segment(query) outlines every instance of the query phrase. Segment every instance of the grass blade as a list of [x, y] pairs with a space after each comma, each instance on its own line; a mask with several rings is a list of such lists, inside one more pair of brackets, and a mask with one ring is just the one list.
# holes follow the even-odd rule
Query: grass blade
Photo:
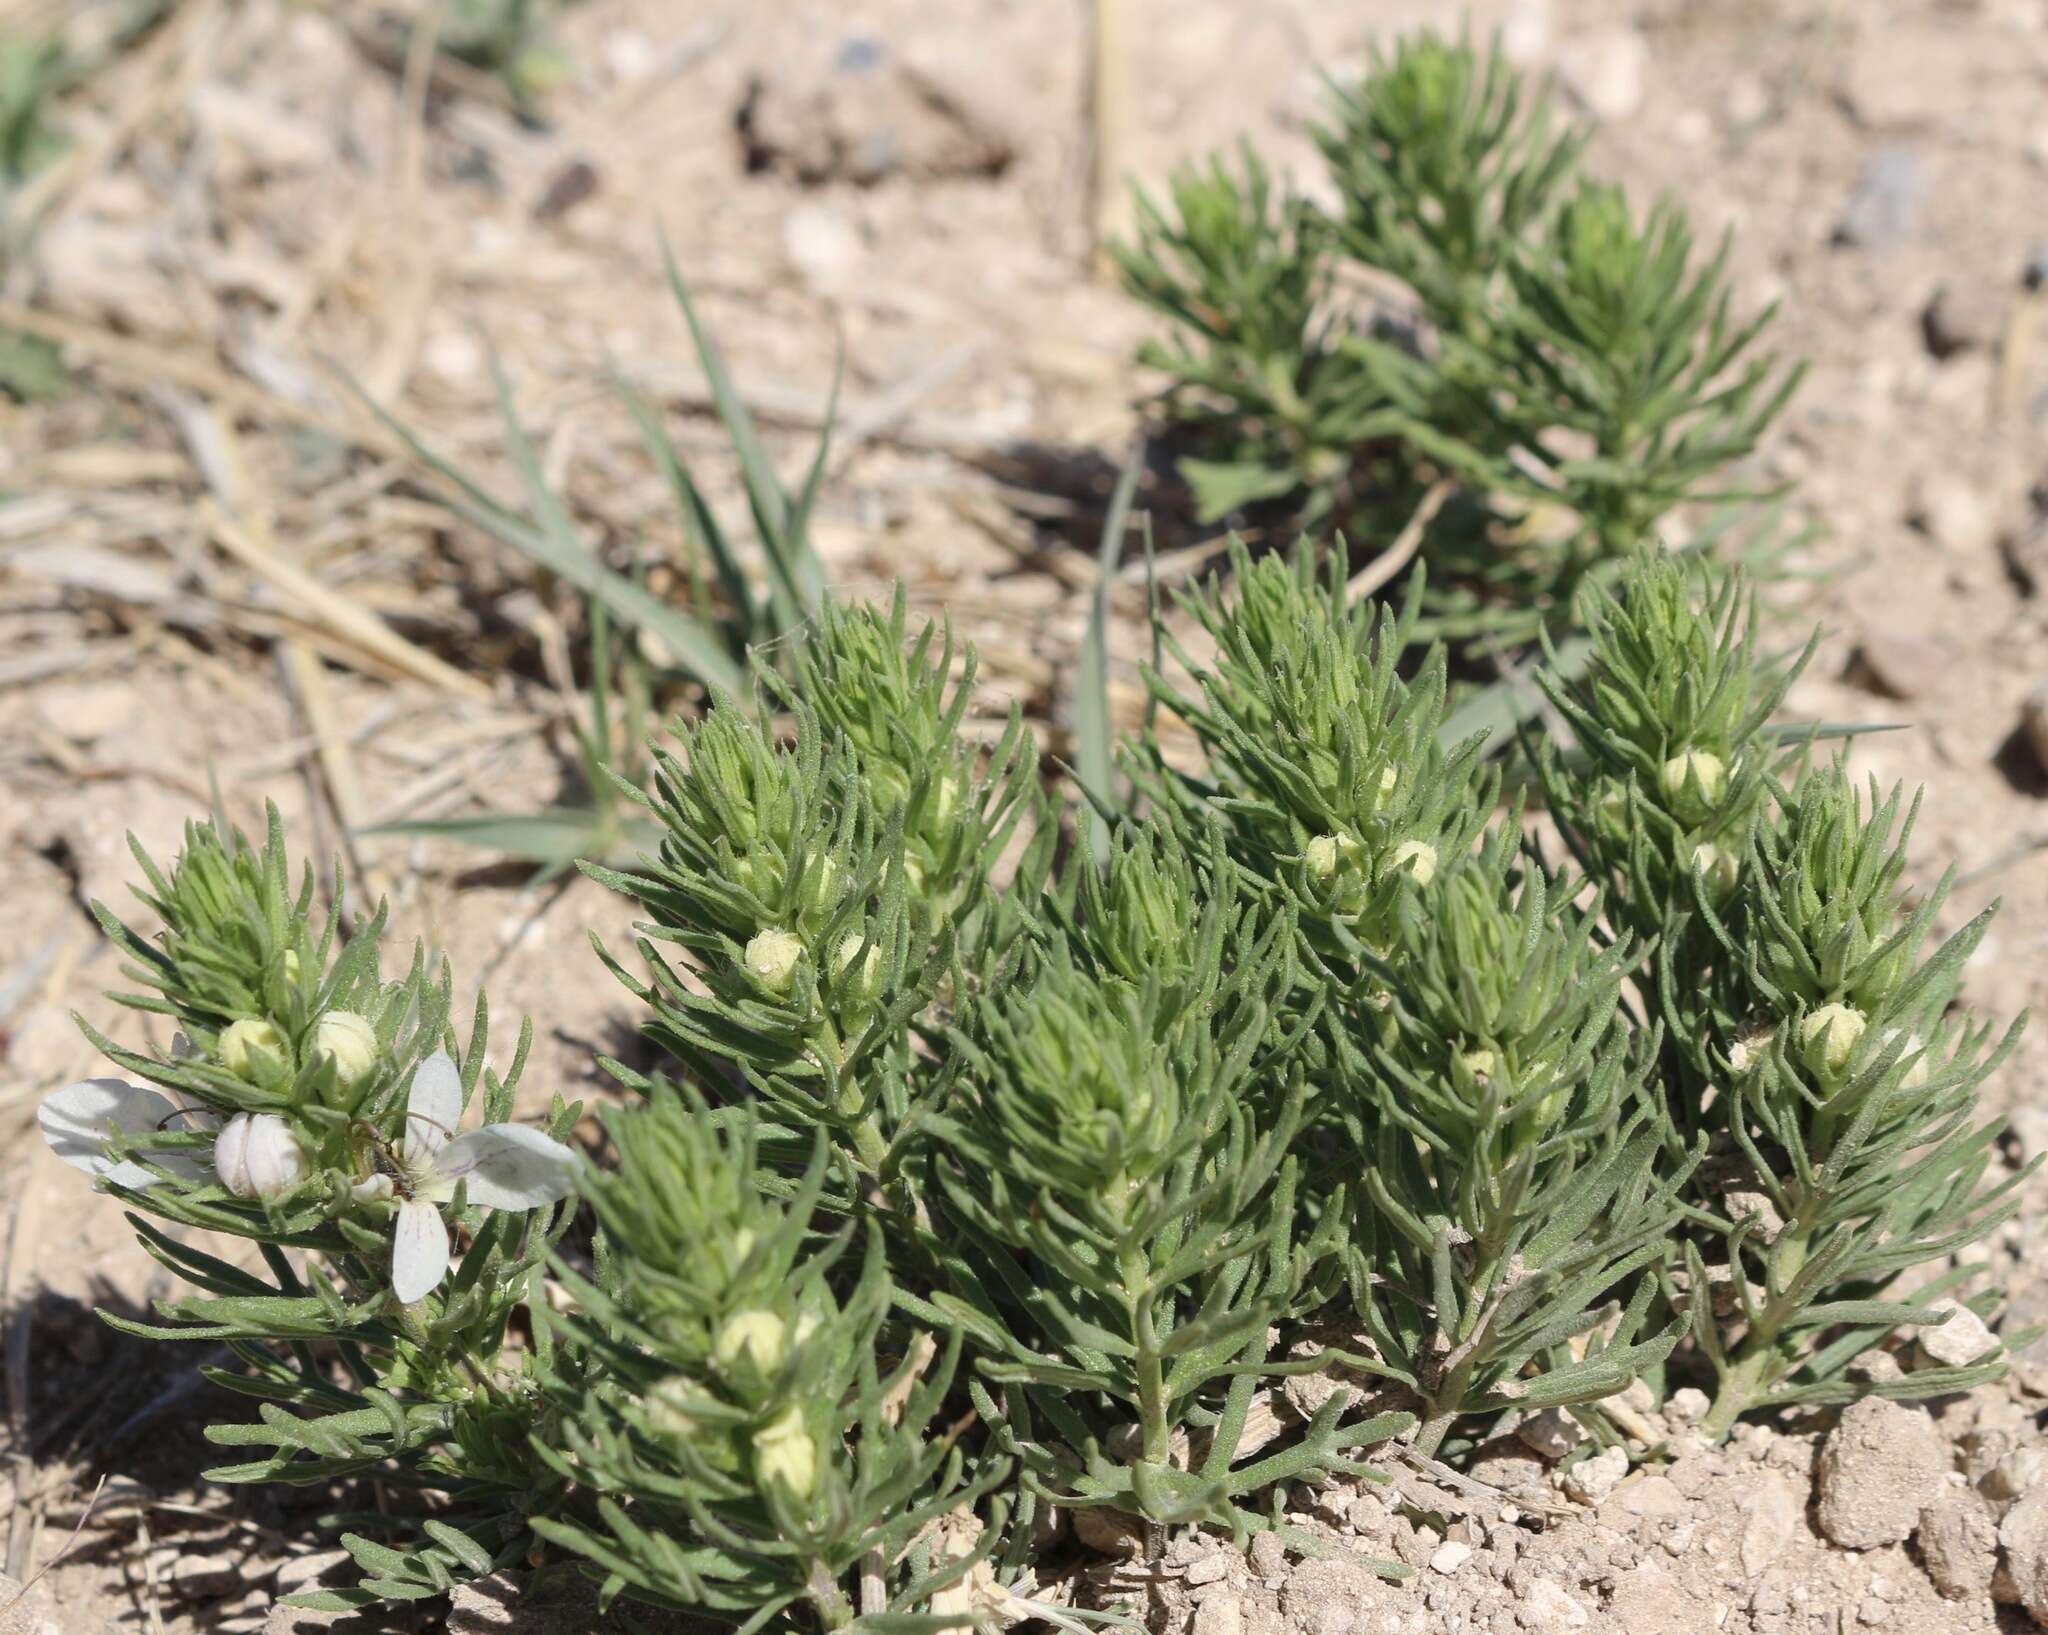
[[1107, 856], [1110, 837], [1104, 810], [1118, 807], [1114, 788], [1113, 741], [1108, 694], [1107, 626], [1110, 590], [1120, 555], [1145, 450], [1141, 442], [1125, 465], [1113, 493], [1098, 551], [1098, 581], [1093, 593], [1088, 624], [1079, 655], [1074, 711], [1078, 781], [1091, 802], [1090, 833], [1096, 858]]
[[[455, 512], [592, 598], [601, 600], [619, 620], [653, 634], [667, 647], [674, 664], [713, 690], [744, 697], [751, 683], [742, 665], [729, 654], [712, 627], [673, 608], [635, 581], [606, 567], [584, 545], [558, 501], [550, 494], [536, 524], [508, 509], [374, 401], [351, 379], [349, 385], [360, 400], [419, 460], [456, 490], [443, 501]], [[506, 401], [508, 431], [516, 447], [531, 455], [531, 446]]]

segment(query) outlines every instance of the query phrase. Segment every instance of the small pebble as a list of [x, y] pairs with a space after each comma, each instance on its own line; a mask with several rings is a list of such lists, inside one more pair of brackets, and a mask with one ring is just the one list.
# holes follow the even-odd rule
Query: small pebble
[[1923, 1326], [1914, 1331], [1918, 1349], [1925, 1362], [1933, 1366], [1964, 1367], [1981, 1360], [1996, 1349], [1998, 1342], [1980, 1317], [1969, 1308], [1951, 1299], [1941, 1299], [1932, 1303], [1930, 1310], [1947, 1310], [1946, 1320], [1937, 1325]]
[[1429, 1559], [1429, 1564], [1432, 1570], [1447, 1576], [1455, 1573], [1469, 1561], [1473, 1553], [1472, 1546], [1450, 1539], [1436, 1549]]
[[1833, 236], [1836, 244], [1867, 251], [1888, 251], [1910, 237], [1916, 225], [1925, 189], [1924, 167], [1917, 149], [1897, 144], [1876, 150], [1866, 161]]
[[1613, 1447], [1581, 1460], [1565, 1470], [1562, 1484], [1567, 1495], [1583, 1504], [1597, 1505], [1608, 1496], [1628, 1473], [1629, 1459], [1625, 1449]]

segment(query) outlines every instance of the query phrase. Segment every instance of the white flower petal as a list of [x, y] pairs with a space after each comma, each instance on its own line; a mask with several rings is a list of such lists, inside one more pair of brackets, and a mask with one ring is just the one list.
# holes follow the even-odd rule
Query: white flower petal
[[[98, 1078], [68, 1085], [43, 1099], [37, 1117], [46, 1142], [60, 1159], [100, 1180], [133, 1189], [146, 1188], [160, 1179], [152, 1170], [133, 1160], [115, 1160], [108, 1155], [105, 1144], [117, 1129], [131, 1139], [154, 1133], [178, 1112], [173, 1103], [159, 1091], [116, 1078]], [[202, 1172], [199, 1160], [190, 1153], [163, 1153], [156, 1159], [163, 1167], [195, 1178]]]
[[392, 1289], [401, 1302], [409, 1305], [431, 1293], [446, 1275], [450, 1257], [450, 1239], [447, 1226], [435, 1205], [415, 1198], [400, 1205], [394, 1233], [392, 1263]]
[[443, 1152], [434, 1164], [434, 1180], [447, 1184], [467, 1182], [467, 1203], [497, 1210], [527, 1210], [562, 1199], [572, 1188], [579, 1154], [536, 1129], [517, 1124], [496, 1124], [462, 1135]]
[[444, 1051], [437, 1051], [418, 1064], [408, 1091], [408, 1113], [401, 1154], [406, 1165], [425, 1167], [448, 1144], [460, 1121], [464, 1100], [460, 1076], [454, 1060]]

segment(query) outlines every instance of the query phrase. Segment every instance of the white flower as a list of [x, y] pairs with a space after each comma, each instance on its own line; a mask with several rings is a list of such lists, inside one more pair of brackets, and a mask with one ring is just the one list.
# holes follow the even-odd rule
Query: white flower
[[409, 1088], [405, 1131], [398, 1156], [404, 1180], [394, 1236], [392, 1263], [392, 1291], [406, 1305], [426, 1297], [445, 1277], [450, 1261], [450, 1233], [440, 1210], [464, 1184], [468, 1205], [497, 1210], [528, 1210], [559, 1200], [571, 1190], [578, 1155], [540, 1131], [521, 1125], [498, 1123], [455, 1137], [465, 1098], [454, 1059], [438, 1051], [419, 1064]]
[[295, 1190], [307, 1172], [303, 1152], [289, 1123], [276, 1114], [244, 1112], [233, 1116], [215, 1138], [213, 1165], [223, 1187], [238, 1198], [277, 1199]]
[[[40, 1105], [38, 1119], [44, 1138], [57, 1157], [94, 1177], [103, 1190], [108, 1184], [138, 1191], [160, 1182], [161, 1176], [135, 1159], [115, 1159], [108, 1151], [108, 1142], [117, 1132], [131, 1141], [163, 1129], [180, 1111], [162, 1092], [115, 1078], [99, 1078], [75, 1083], [50, 1094]], [[165, 1151], [150, 1155], [153, 1163], [177, 1176], [197, 1181], [204, 1178], [205, 1164], [195, 1152]]]

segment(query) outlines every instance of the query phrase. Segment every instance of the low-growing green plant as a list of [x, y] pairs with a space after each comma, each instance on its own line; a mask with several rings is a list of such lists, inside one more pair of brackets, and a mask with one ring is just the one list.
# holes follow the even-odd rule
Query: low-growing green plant
[[[1904, 875], [1914, 802], [1857, 787], [1842, 764], [1805, 765], [1807, 733], [1768, 721], [1804, 661], [1763, 658], [1734, 583], [1718, 587], [1696, 566], [1666, 563], [1638, 571], [1626, 600], [1589, 598], [1596, 660], [1577, 684], [1546, 678], [1544, 687], [1575, 733], [1577, 754], [1544, 753], [1541, 777], [1571, 849], [1654, 953], [1639, 985], [1663, 1025], [1661, 1118], [1669, 1151], [1706, 1141], [1707, 1158], [1687, 1181], [1692, 1208], [1666, 1269], [1668, 1303], [1691, 1314], [1691, 1331], [1718, 1387], [1707, 1429], [1718, 1435], [1756, 1405], [1846, 1401], [1864, 1388], [1846, 1377], [1849, 1364], [1899, 1326], [1942, 1321], [1969, 1269], [1909, 1277], [2011, 1217], [2020, 1176], [1988, 1181], [1998, 1124], [1976, 1117], [1977, 1089], [2017, 1042], [2019, 1022], [2001, 1032], [1957, 1010], [1961, 968], [1989, 925], [1988, 908], [1923, 960], [1920, 952], [1948, 896], [1953, 870], [1909, 906]], [[1903, 1397], [1969, 1388], [2003, 1369], [2001, 1351], [1913, 1373], [1880, 1389]]]
[[[527, 1035], [502, 1078], [487, 1067], [484, 1019], [458, 1044], [446, 969], [378, 977], [383, 918], [316, 917], [311, 877], [292, 885], [277, 824], [259, 849], [218, 821], [194, 828], [168, 873], [141, 857], [158, 936], [103, 918], [178, 1038], [148, 1053], [92, 1036], [127, 1074], [58, 1091], [42, 1112], [52, 1146], [126, 1202], [149, 1249], [196, 1287], [132, 1332], [225, 1340], [240, 1362], [216, 1377], [263, 1402], [260, 1420], [208, 1432], [254, 1455], [219, 1478], [327, 1483], [369, 1473], [423, 1498], [346, 1534], [362, 1581], [306, 1598], [329, 1608], [424, 1596], [510, 1565], [580, 1562], [607, 1595], [701, 1611], [742, 1628], [903, 1631], [1071, 1614], [1042, 1544], [1047, 1507], [1116, 1512], [1154, 1555], [1173, 1526], [1281, 1534], [1298, 1484], [1375, 1479], [1389, 1444], [1452, 1461], [1523, 1414], [1560, 1409], [1588, 1418], [1632, 1384], [1711, 1386], [1710, 1436], [1758, 1409], [1957, 1391], [2007, 1366], [2000, 1344], [1961, 1359], [1928, 1328], [1998, 1300], [1946, 1262], [2014, 1207], [1977, 1091], [2014, 1040], [1959, 1010], [1959, 974], [1985, 918], [1923, 958], [1943, 889], [1909, 902], [1901, 799], [1860, 794], [1811, 728], [1771, 720], [1802, 659], [1762, 652], [1743, 587], [1701, 560], [1646, 555], [1581, 601], [1587, 662], [1541, 682], [1569, 736], [1530, 745], [1542, 814], [1507, 805], [1475, 742], [1445, 744], [1444, 652], [1412, 653], [1419, 588], [1396, 611], [1352, 600], [1335, 566], [1234, 553], [1230, 583], [1185, 593], [1196, 637], [1161, 641], [1153, 693], [1200, 744], [1193, 766], [1151, 732], [1123, 749], [1141, 813], [1066, 848], [1021, 720], [990, 749], [969, 740], [973, 660], [904, 610], [827, 607], [782, 668], [677, 730], [638, 801], [662, 838], [635, 869], [587, 868], [647, 910], [635, 949], [606, 953], [669, 1067], [620, 1079], [599, 1162], [566, 1146], [578, 1111], [555, 1101], [545, 1131], [511, 1121]], [[178, 1225], [248, 1239], [247, 1264], [185, 1245]], [[575, 1188], [591, 1210], [587, 1238], [557, 1206]], [[1850, 1371], [1854, 1358], [1891, 1345], [1903, 1367]], [[484, 1128], [454, 1133], [480, 1088]]]
[[[350, 919], [340, 905], [316, 922], [311, 871], [293, 886], [276, 811], [261, 849], [220, 821], [187, 827], [183, 851], [167, 874], [138, 848], [146, 906], [164, 929], [148, 938], [96, 908], [144, 992], [119, 996], [124, 1004], [168, 1018], [176, 1030], [167, 1050], [132, 1051], [87, 1030], [130, 1079], [98, 1078], [60, 1090], [42, 1104], [41, 1127], [54, 1150], [123, 1200], [147, 1250], [197, 1291], [160, 1302], [161, 1323], [107, 1319], [135, 1335], [224, 1342], [241, 1366], [208, 1374], [262, 1404], [257, 1422], [209, 1426], [209, 1439], [248, 1455], [209, 1473], [215, 1480], [320, 1483], [373, 1469], [451, 1497], [441, 1515], [410, 1518], [407, 1549], [371, 1535], [381, 1518], [343, 1539], [365, 1572], [362, 1588], [327, 1597], [338, 1605], [427, 1596], [522, 1557], [526, 1516], [551, 1504], [560, 1489], [530, 1439], [544, 1409], [536, 1367], [547, 1353], [522, 1350], [511, 1334], [571, 1216], [555, 1207], [570, 1192], [579, 1158], [564, 1142], [579, 1112], [555, 1097], [544, 1130], [510, 1120], [531, 1036], [525, 1029], [503, 1076], [487, 1066], [488, 1016], [481, 998], [465, 1044], [450, 1026], [451, 975], [416, 952], [402, 981], [379, 977], [384, 913]], [[149, 1218], [248, 1242], [254, 1254], [231, 1259], [200, 1250]], [[481, 1100], [483, 1127], [458, 1133], [470, 1101]]]
[[1556, 131], [1543, 98], [1529, 95], [1500, 55], [1426, 33], [1404, 38], [1354, 86], [1336, 90], [1328, 120], [1315, 131], [1339, 202], [1332, 212], [1277, 185], [1249, 149], [1236, 171], [1217, 160], [1176, 177], [1167, 206], [1141, 199], [1137, 235], [1116, 253], [1127, 287], [1174, 325], [1139, 356], [1168, 377], [1163, 410], [1193, 444], [1179, 466], [1205, 523], [1259, 506], [1285, 530], [1334, 527], [1374, 539], [1437, 478], [1455, 478], [1480, 504], [1439, 511], [1423, 542], [1437, 569], [1426, 609], [1434, 631], [1518, 643], [1569, 617], [1576, 586], [1591, 572], [1610, 573], [1681, 502], [1747, 497], [1726, 476], [1779, 412], [1800, 376], [1760, 348], [1770, 311], [1736, 322], [1722, 253], [1697, 265], [1684, 212], [1666, 200], [1639, 217], [1619, 189], [1580, 174], [1581, 136]]

